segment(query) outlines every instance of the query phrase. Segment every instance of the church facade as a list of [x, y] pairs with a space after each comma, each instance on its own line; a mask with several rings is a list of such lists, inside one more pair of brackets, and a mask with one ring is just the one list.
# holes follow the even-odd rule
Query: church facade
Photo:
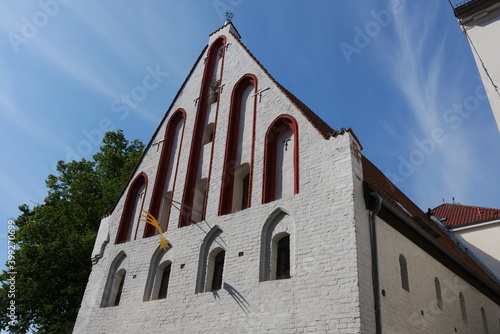
[[[210, 35], [209, 42], [181, 87], [112, 212], [102, 220], [92, 257], [93, 267], [73, 333], [136, 333], [155, 332], [202, 333], [500, 333], [500, 285], [464, 252], [442, 231], [432, 214], [422, 212], [361, 153], [362, 146], [352, 130], [334, 130], [274, 79], [240, 41], [240, 36], [231, 22]], [[145, 210], [159, 223], [156, 227], [143, 221]]]

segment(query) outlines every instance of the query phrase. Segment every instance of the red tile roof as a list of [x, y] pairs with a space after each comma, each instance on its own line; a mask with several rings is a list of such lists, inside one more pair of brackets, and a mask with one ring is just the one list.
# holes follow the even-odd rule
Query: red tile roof
[[441, 222], [447, 227], [454, 227], [490, 220], [496, 218], [500, 218], [500, 209], [488, 208], [458, 204], [445, 203], [432, 210], [435, 217], [439, 219], [447, 218]]

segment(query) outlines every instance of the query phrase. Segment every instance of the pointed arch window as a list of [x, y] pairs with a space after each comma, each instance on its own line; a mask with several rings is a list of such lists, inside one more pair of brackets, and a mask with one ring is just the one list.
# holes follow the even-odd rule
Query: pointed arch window
[[207, 178], [204, 178], [197, 183], [195, 190], [194, 199], [193, 203], [191, 221], [196, 223], [203, 221], [204, 217], [204, 210], [206, 205], [207, 195]]
[[293, 232], [293, 219], [287, 214], [278, 209], [263, 226], [261, 240], [260, 281], [287, 279], [293, 276], [292, 267], [293, 269]]
[[116, 238], [114, 243], [121, 243], [136, 239], [138, 229], [139, 229], [141, 213], [145, 199], [145, 195], [147, 188], [147, 175], [144, 173], [140, 173], [134, 180], [129, 187], [122, 214]]
[[298, 126], [296, 121], [291, 115], [282, 115], [275, 120], [268, 129], [265, 140], [264, 165], [264, 178], [263, 203], [267, 203], [282, 198], [290, 197], [299, 192], [299, 155]]
[[[199, 204], [193, 203], [200, 198], [199, 194], [199, 190], [202, 185], [206, 185], [203, 198], [206, 200], [210, 176], [212, 155], [203, 144], [204, 140], [205, 129], [217, 118], [217, 112], [219, 103], [220, 87], [222, 83], [222, 78], [226, 40], [225, 36], [221, 36], [212, 43], [208, 49], [197, 108], [194, 124], [193, 135], [183, 194], [182, 205], [179, 221], [179, 227], [190, 225], [194, 221], [201, 221], [204, 219], [206, 207], [204, 204], [200, 207], [202, 211], [200, 215], [194, 211], [195, 207], [200, 208]], [[216, 132], [214, 128], [210, 137], [212, 141]]]
[[225, 252], [222, 248], [217, 248], [213, 250], [209, 256], [209, 260], [207, 272], [207, 277], [206, 288], [210, 287], [210, 291], [214, 291], [219, 290], [222, 288], [223, 277], [223, 273], [225, 257]]
[[231, 213], [250, 207], [251, 203], [251, 194], [254, 134], [254, 122], [256, 110], [256, 104], [257, 78], [253, 75], [248, 74], [239, 80], [234, 89], [232, 94], [227, 133], [225, 158], [223, 168], [221, 195], [219, 209], [219, 215]]
[[101, 302], [101, 307], [118, 306], [122, 298], [124, 287], [126, 274], [125, 263], [126, 256], [124, 252], [120, 252], [113, 261], [110, 267], [106, 284]]
[[484, 334], [489, 334], [489, 327], [488, 325], [486, 313], [484, 308], [482, 306], [481, 308], [481, 315], [483, 324]]
[[275, 263], [276, 279], [283, 279], [290, 278], [290, 235], [286, 234], [282, 236], [280, 236], [273, 241], [273, 248], [275, 248], [274, 252], [276, 255]]
[[436, 276], [434, 280], [435, 281], [435, 285], [436, 295], [437, 304], [440, 310], [443, 310], [443, 303], [441, 287], [439, 279]]
[[400, 254], [399, 258], [400, 270], [401, 280], [401, 284], [402, 288], [408, 292], [409, 292], [409, 282], [408, 271], [407, 262], [405, 256], [402, 254]]
[[226, 252], [224, 247], [225, 243], [222, 237], [222, 230], [216, 225], [207, 233], [200, 247], [198, 266], [198, 270], [195, 293], [207, 292], [221, 289], [223, 285], [223, 276]]
[[464, 295], [463, 294], [461, 291], [459, 294], [459, 298], [461, 313], [462, 321], [467, 324], [468, 320], [467, 319], [467, 312]]
[[[181, 153], [184, 131], [184, 127], [186, 116], [186, 112], [182, 109], [178, 109], [172, 116], [168, 122], [161, 148], [161, 152], [149, 211], [158, 221], [163, 231], [167, 230], [172, 204], [173, 194], [175, 187], [177, 176], [179, 158]], [[157, 232], [153, 225], [147, 224], [145, 230], [144, 237], [154, 236]]]
[[171, 269], [172, 264], [168, 261], [167, 263], [161, 265], [158, 272], [158, 278], [157, 276], [158, 286], [158, 292], [156, 300], [157, 299], [165, 299], [167, 296], [168, 289], [169, 285]]
[[118, 271], [116, 275], [116, 281], [113, 287], [113, 289], [111, 299], [112, 306], [118, 306], [120, 303], [121, 298], [123, 290], [125, 280], [126, 272], [123, 268], [122, 270]]

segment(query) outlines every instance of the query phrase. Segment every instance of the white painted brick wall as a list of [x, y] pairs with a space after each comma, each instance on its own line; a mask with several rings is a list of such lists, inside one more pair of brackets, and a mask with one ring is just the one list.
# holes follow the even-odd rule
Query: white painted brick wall
[[[455, 327], [458, 333], [479, 334], [484, 333], [481, 312], [481, 306], [486, 310], [490, 333], [500, 333], [500, 307], [458, 276], [384, 222], [377, 219], [377, 232], [379, 243], [380, 289], [386, 291], [386, 297], [381, 297], [382, 307], [382, 317], [384, 333], [455, 333]], [[409, 292], [402, 290], [399, 261], [399, 254], [403, 254], [407, 261], [409, 281]], [[459, 297], [460, 291], [464, 294], [468, 318], [467, 324], [462, 321]], [[438, 309], [434, 277], [439, 279], [442, 292], [443, 310]]]
[[[129, 333], [169, 331], [179, 333], [235, 333], [239, 332], [274, 333], [360, 333], [359, 280], [357, 269], [356, 243], [352, 159], [351, 147], [353, 139], [348, 133], [326, 140], [320, 134], [279, 90], [266, 74], [247, 55], [231, 35], [226, 35], [231, 44], [226, 55], [223, 81], [225, 87], [220, 100], [218, 125], [214, 143], [215, 147], [206, 221], [201, 223], [177, 229], [178, 211], [173, 209], [167, 236], [173, 246], [164, 257], [173, 262], [167, 299], [142, 302], [151, 258], [157, 247], [158, 237], [137, 240], [118, 245], [114, 244], [125, 198], [121, 198], [115, 210], [104, 222], [109, 223], [110, 242], [105, 249], [104, 256], [93, 268], [74, 333]], [[251, 208], [232, 214], [218, 217], [218, 209], [230, 98], [233, 85], [246, 73], [256, 74], [259, 88], [270, 87], [257, 106], [255, 158]], [[264, 142], [265, 133], [272, 121], [281, 114], [290, 114], [299, 122], [300, 168], [300, 193], [292, 197], [261, 205], [262, 191]], [[292, 279], [259, 282], [260, 252], [262, 228], [267, 219], [278, 207], [289, 213], [294, 223], [292, 244], [295, 254]], [[195, 294], [200, 246], [207, 232], [216, 225], [220, 227], [226, 248], [224, 282], [233, 288]], [[193, 101], [199, 93], [204, 64], [200, 63], [172, 108], [172, 112], [183, 107], [187, 112], [186, 126], [174, 201], [181, 201], [196, 110]], [[127, 273], [120, 306], [99, 308], [111, 262], [120, 251], [125, 251]], [[137, 173], [143, 172], [148, 175], [148, 185], [144, 210], [149, 207], [160, 153], [153, 147], [146, 152]], [[165, 121], [153, 142], [161, 140], [165, 133]], [[137, 234], [142, 237], [143, 225]], [[103, 236], [99, 235], [98, 242], [102, 242]], [[238, 252], [245, 252], [240, 258]]]

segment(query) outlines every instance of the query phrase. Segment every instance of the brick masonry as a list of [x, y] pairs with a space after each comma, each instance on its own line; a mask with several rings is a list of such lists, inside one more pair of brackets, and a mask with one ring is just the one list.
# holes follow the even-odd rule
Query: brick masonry
[[[370, 240], [368, 223], [369, 213], [364, 204], [360, 145], [350, 131], [325, 139], [287, 97], [283, 95], [273, 80], [249, 54], [230, 31], [235, 29], [230, 24], [210, 36], [209, 44], [224, 34], [229, 43], [225, 56], [223, 80], [224, 89], [220, 97], [206, 215], [205, 221], [178, 229], [179, 211], [173, 207], [166, 236], [172, 246], [158, 262], [172, 261], [167, 299], [144, 301], [154, 255], [158, 253], [158, 237], [142, 238], [144, 225], [142, 221], [136, 240], [114, 245], [127, 191], [121, 197], [113, 212], [102, 221], [92, 256], [97, 260], [93, 267], [73, 333], [147, 333], [151, 332], [208, 333], [375, 333]], [[380, 222], [379, 239], [388, 240], [380, 245], [381, 287], [389, 293], [382, 301], [384, 326], [388, 333], [413, 333], [423, 327], [426, 333], [453, 333], [453, 327], [459, 327], [459, 333], [478, 333], [467, 328], [483, 328], [476, 311], [483, 304], [491, 321], [490, 334], [498, 330], [499, 307], [448, 272], [445, 268], [408, 240]], [[219, 201], [229, 108], [232, 88], [241, 77], [249, 72], [258, 78], [258, 88], [267, 88], [257, 105], [254, 170], [251, 208], [218, 217]], [[293, 115], [299, 126], [300, 192], [293, 196], [262, 205], [264, 141], [268, 126], [281, 114]], [[151, 141], [132, 179], [142, 172], [149, 175], [144, 208], [149, 208], [161, 150], [151, 144], [163, 139], [169, 116], [180, 107], [187, 111], [185, 133], [173, 201], [181, 203], [196, 110], [193, 100], [198, 98], [204, 67], [202, 55]], [[265, 261], [265, 227], [279, 214], [286, 218], [274, 227], [276, 233], [282, 231], [290, 234], [291, 262], [291, 279], [261, 281], [262, 271], [268, 265]], [[204, 241], [214, 231], [218, 231], [217, 244], [226, 251], [223, 278], [223, 288], [217, 291], [196, 293]], [[428, 307], [433, 298], [433, 275], [439, 275], [443, 286], [456, 285], [449, 289], [456, 294], [459, 286], [470, 302], [470, 320], [467, 326], [460, 324], [460, 311], [452, 301], [446, 301], [442, 319], [430, 322], [430, 316], [414, 318], [414, 313]], [[127, 270], [120, 305], [111, 307], [100, 307], [113, 260], [123, 252], [127, 255], [121, 267]], [[398, 253], [406, 253], [410, 267], [411, 292], [400, 292]], [[421, 274], [418, 286], [413, 278]]]

